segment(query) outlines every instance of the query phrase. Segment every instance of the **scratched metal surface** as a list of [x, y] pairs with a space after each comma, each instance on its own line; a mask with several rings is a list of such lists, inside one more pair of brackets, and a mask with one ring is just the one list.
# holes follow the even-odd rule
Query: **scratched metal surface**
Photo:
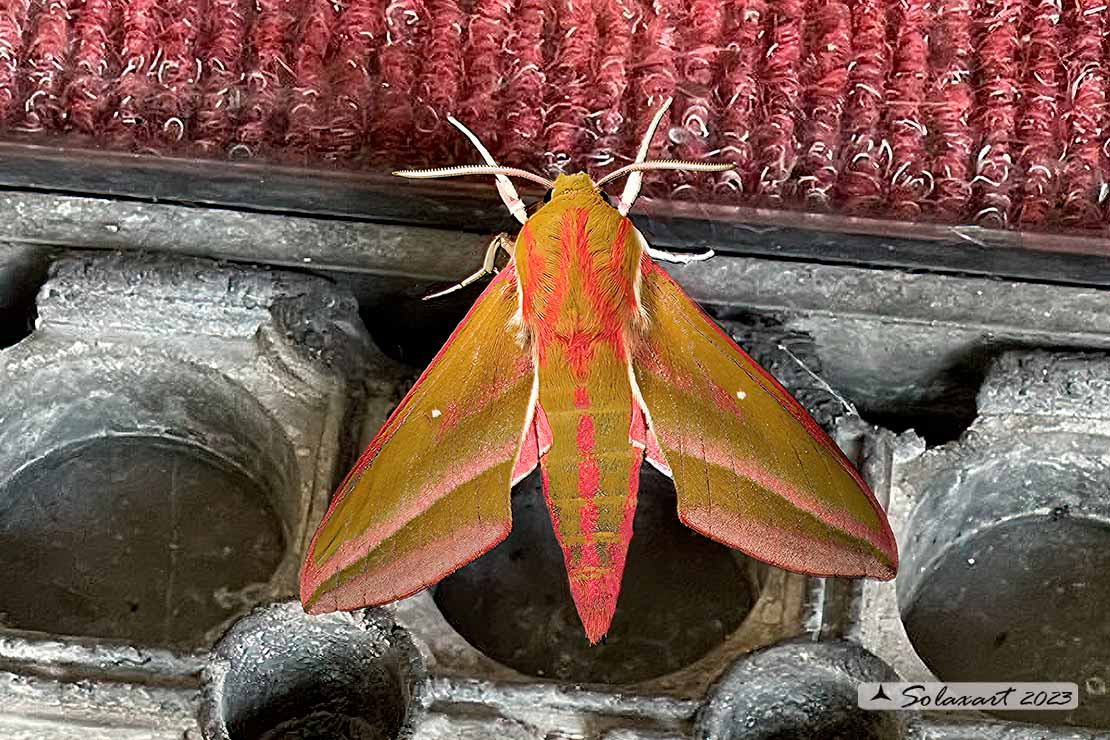
[[[308, 619], [292, 601], [295, 564], [336, 478], [425, 363], [475, 294], [423, 305], [421, 294], [474, 268], [483, 239], [456, 231], [9, 191], [0, 198], [0, 526], [0, 736], [28, 740], [127, 738], [435, 740], [483, 738], [637, 740], [807, 738], [1082, 740], [1110, 737], [1107, 498], [1110, 301], [1101, 289], [928, 272], [733, 256], [671, 272], [831, 430], [889, 508], [905, 563], [893, 585], [809, 579], [755, 564], [678, 527], [667, 482], [645, 477], [628, 580], [611, 639], [600, 649], [588, 648], [578, 633], [533, 480], [513, 493], [517, 537], [430, 591], [385, 609]], [[1080, 709], [1066, 716], [871, 714], [853, 707], [855, 682], [893, 677], [1075, 680], [1081, 685]]]

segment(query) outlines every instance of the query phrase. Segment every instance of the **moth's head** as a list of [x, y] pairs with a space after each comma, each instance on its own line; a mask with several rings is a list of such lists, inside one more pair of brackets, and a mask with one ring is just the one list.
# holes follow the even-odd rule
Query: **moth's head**
[[593, 181], [587, 173], [582, 172], [571, 174], [559, 174], [556, 178], [551, 189], [551, 197], [555, 198], [567, 195], [578, 195], [596, 191], [597, 189]]
[[559, 174], [550, 188], [545, 192], [541, 203], [535, 204], [534, 208], [541, 207], [550, 202], [556, 202], [568, 198], [573, 198], [580, 204], [595, 201], [603, 201], [609, 205], [613, 205], [606, 193], [597, 186], [587, 173], [583, 173]]
[[[419, 179], [484, 174], [491, 174], [495, 176], [499, 193], [512, 214], [523, 223], [528, 219], [527, 211], [509, 177], [516, 177], [540, 184], [546, 188], [545, 200], [567, 196], [593, 193], [614, 205], [622, 216], [626, 216], [639, 194], [644, 172], [656, 170], [719, 172], [734, 168], [733, 164], [683, 161], [679, 160], [646, 160], [648, 149], [661, 120], [672, 101], [668, 98], [654, 116], [634, 161], [607, 174], [595, 182], [585, 173], [559, 174], [554, 181], [520, 169], [500, 166], [473, 133], [451, 116], [447, 119], [468, 137], [483, 157], [486, 165], [460, 166], [420, 170], [396, 171], [395, 175]], [[628, 181], [620, 197], [611, 202], [602, 189], [605, 184], [627, 175]]]

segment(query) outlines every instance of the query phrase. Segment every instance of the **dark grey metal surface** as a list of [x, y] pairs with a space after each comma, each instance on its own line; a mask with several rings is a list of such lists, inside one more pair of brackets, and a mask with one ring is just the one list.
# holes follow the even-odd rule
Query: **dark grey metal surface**
[[[745, 257], [722, 257], [706, 263], [667, 267], [695, 299], [711, 305], [726, 320], [732, 316], [738, 336], [771, 345], [782, 340], [813, 361], [821, 376], [876, 420], [904, 426], [908, 420], [935, 437], [950, 439], [974, 417], [975, 394], [992, 357], [1011, 347], [1110, 348], [1110, 308], [1101, 289], [986, 278]], [[31, 193], [0, 192], [0, 255], [0, 295], [11, 295], [10, 321], [21, 325], [32, 310], [26, 281], [41, 273], [60, 248], [140, 250], [263, 264], [326, 275], [346, 285], [356, 296], [371, 336], [386, 353], [420, 366], [430, 358], [478, 292], [470, 291], [439, 302], [421, 303], [419, 297], [475, 270], [490, 236], [453, 231], [226, 210]], [[772, 371], [793, 367], [780, 353]]]
[[83, 727], [84, 737], [177, 737], [195, 725], [198, 658], [234, 619], [254, 605], [293, 593], [307, 522], [317, 519], [355, 444], [347, 414], [365, 406], [366, 385], [353, 368], [386, 368], [361, 331], [353, 297], [322, 279], [155, 255], [79, 256], [56, 263], [38, 297], [35, 331], [0, 355], [0, 599], [3, 653], [0, 658], [0, 727], [5, 737], [67, 737]]
[[[1105, 702], [1107, 382], [1110, 341], [1110, 300], [1096, 289], [736, 257], [676, 268], [671, 273], [826, 424], [889, 509], [905, 558], [898, 585], [812, 579], [754, 566], [680, 528], [665, 481], [645, 480], [625, 589], [610, 643], [596, 650], [583, 645], [564, 592], [562, 567], [531, 481], [514, 492], [515, 537], [440, 586], [379, 612], [311, 619], [287, 603], [254, 612], [210, 650], [235, 614], [293, 595], [296, 563], [331, 489], [356, 450], [353, 434], [373, 432], [474, 295], [426, 305], [417, 299], [432, 286], [473, 271], [485, 239], [455, 232], [40, 194], [0, 194], [0, 336], [26, 340], [0, 352], [0, 734], [30, 740], [127, 738], [239, 738], [390, 737], [411, 731], [418, 740], [469, 738], [652, 740], [800, 737], [1056, 740], [1108, 737]], [[1013, 677], [1080, 681], [1080, 710], [1067, 717], [1022, 715], [1036, 726], [980, 716], [872, 716], [854, 711], [852, 682], [894, 671], [913, 679], [966, 677], [968, 663]], [[851, 416], [850, 404], [896, 430], [913, 426], [941, 445], [929, 450], [913, 431], [899, 436]], [[51, 261], [77, 247], [43, 290], [30, 302]]]
[[148, 645], [203, 648], [244, 607], [286, 591], [296, 568], [304, 524], [326, 500], [340, 463], [354, 442], [341, 414], [365, 392], [349, 371], [370, 360], [370, 346], [358, 327], [354, 301], [320, 279], [149, 256], [109, 256], [58, 261], [39, 297], [37, 330], [5, 354], [0, 374], [0, 607], [7, 627], [125, 639]]
[[[6, 188], [158, 203], [170, 203], [428, 227], [488, 235], [517, 226], [487, 183], [452, 181], [436, 183], [406, 182], [390, 175], [389, 168], [370, 171], [285, 166], [276, 163], [209, 161], [10, 142], [0, 143], [0, 184]], [[973, 274], [1105, 286], [1110, 284], [1110, 269], [1100, 235], [1078, 230], [1068, 234], [1058, 227], [1051, 233], [1028, 233], [979, 227], [842, 216], [835, 214], [668, 201], [642, 197], [632, 218], [653, 243], [666, 249], [714, 249], [725, 253], [919, 271]], [[539, 200], [541, 193], [524, 190], [526, 200]]]
[[933, 672], [950, 680], [1072, 680], [1085, 689], [1079, 709], [1066, 713], [1045, 713], [1042, 720], [1110, 727], [1110, 527], [1110, 376], [1107, 356], [1036, 352], [1004, 354], [992, 367], [979, 396], [979, 418], [959, 442], [925, 454], [902, 474], [919, 500], [908, 522], [897, 592], [906, 631], [917, 652]]

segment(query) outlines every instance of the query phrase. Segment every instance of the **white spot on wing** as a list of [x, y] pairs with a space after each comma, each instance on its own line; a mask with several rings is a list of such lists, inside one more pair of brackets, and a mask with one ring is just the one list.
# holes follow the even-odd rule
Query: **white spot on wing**
[[442, 414], [442, 412], [438, 409], [432, 409], [431, 414], [432, 418], [439, 418]]
[[737, 390], [736, 395], [739, 400], [743, 400], [745, 399], [747, 394], [742, 390]]

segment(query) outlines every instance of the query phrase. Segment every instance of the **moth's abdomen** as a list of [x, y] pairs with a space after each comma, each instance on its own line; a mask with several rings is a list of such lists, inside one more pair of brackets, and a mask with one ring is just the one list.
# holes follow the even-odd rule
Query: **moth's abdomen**
[[551, 447], [541, 459], [545, 495], [558, 541], [563, 550], [571, 592], [589, 638], [595, 642], [607, 631], [617, 602], [628, 546], [631, 538], [642, 450], [631, 445], [629, 437], [632, 400], [626, 365], [609, 346], [598, 347], [584, 373], [575, 372], [564, 345], [549, 346], [545, 365], [539, 367], [539, 401], [551, 431]]

